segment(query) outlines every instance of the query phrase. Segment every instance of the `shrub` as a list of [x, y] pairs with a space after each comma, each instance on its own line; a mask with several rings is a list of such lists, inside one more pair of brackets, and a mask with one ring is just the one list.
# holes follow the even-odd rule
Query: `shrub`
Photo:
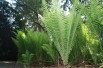
[[39, 64], [39, 63], [44, 61], [43, 58], [43, 56], [45, 56], [44, 58], [46, 58], [45, 54], [45, 53], [42, 49], [43, 44], [49, 44], [49, 39], [47, 35], [43, 32], [39, 32], [31, 30], [28, 30], [30, 31], [26, 31], [28, 32], [26, 33], [22, 31], [17, 31], [16, 36], [17, 37], [13, 38], [12, 39], [17, 46], [18, 48], [18, 59], [19, 59], [23, 56], [21, 55], [26, 53], [26, 51], [28, 51], [33, 54], [34, 54], [33, 58], [35, 59], [32, 59], [32, 62], [35, 62]]

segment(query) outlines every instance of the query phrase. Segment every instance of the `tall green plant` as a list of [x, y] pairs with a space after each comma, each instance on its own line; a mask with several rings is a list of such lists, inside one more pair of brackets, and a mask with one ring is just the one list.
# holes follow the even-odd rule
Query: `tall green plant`
[[[80, 11], [78, 14], [76, 11], [76, 7], [75, 9], [76, 2], [70, 12], [70, 14], [66, 16], [67, 15], [63, 14], [61, 9], [60, 8], [60, 4], [59, 6], [58, 1], [52, 0], [52, 4], [51, 9], [49, 12], [48, 10], [45, 6], [47, 5], [44, 5], [45, 8], [44, 9], [46, 13], [44, 13], [44, 24], [46, 28], [47, 32], [50, 37], [51, 35], [54, 42], [54, 45], [56, 48], [58, 52], [59, 53], [63, 63], [63, 65], [67, 65], [68, 63], [68, 61], [69, 55], [71, 51], [73, 46], [74, 46], [74, 42], [73, 42], [75, 38], [75, 33], [77, 29], [78, 23], [79, 25], [80, 15]], [[44, 3], [44, 0], [43, 1]]]
[[88, 0], [89, 6], [88, 4], [89, 8], [86, 7], [84, 13], [82, 14], [85, 14], [87, 21], [86, 19], [86, 24], [83, 24], [82, 27], [83, 34], [85, 35], [86, 39], [86, 47], [88, 48], [93, 60], [94, 60], [95, 65], [96, 64], [102, 60], [97, 58], [101, 58], [100, 57], [102, 51], [102, 47], [101, 44], [100, 35], [101, 31], [99, 30], [101, 30], [101, 26], [100, 25], [102, 24], [100, 24], [103, 20], [103, 13], [102, 9], [103, 11], [102, 7], [103, 5], [101, 4], [100, 4], [99, 0], [93, 0], [95, 1], [90, 0], [89, 2]]

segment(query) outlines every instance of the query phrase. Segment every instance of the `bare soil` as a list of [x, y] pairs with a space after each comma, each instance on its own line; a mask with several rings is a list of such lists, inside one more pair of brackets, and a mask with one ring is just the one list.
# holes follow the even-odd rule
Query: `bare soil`
[[[100, 68], [96, 65], [91, 65], [84, 63], [78, 63], [80, 64], [71, 65], [73, 66], [67, 65], [66, 66], [60, 65], [55, 65], [43, 67], [44, 66], [32, 66], [29, 68]], [[21, 65], [17, 65], [16, 62], [12, 61], [13, 62], [9, 61], [10, 62], [6, 61], [2, 61], [1, 63], [0, 61], [0, 68], [25, 68]], [[102, 67], [101, 66], [101, 68], [102, 68]]]

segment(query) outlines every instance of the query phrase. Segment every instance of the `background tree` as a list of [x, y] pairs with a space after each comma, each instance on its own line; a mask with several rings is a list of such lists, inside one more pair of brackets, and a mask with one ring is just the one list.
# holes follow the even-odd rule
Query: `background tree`
[[15, 10], [19, 13], [17, 14], [15, 19], [18, 24], [19, 24], [20, 28], [26, 30], [32, 28], [36, 30], [44, 30], [44, 27], [41, 25], [43, 25], [40, 20], [40, 19], [42, 16], [41, 17], [42, 12], [41, 5], [41, 0], [16, 0], [16, 6]]
[[0, 46], [0, 60], [15, 60], [17, 56], [17, 49], [15, 45], [13, 43], [11, 39], [11, 38], [14, 34], [14, 32], [16, 28], [16, 26], [14, 25], [16, 25], [13, 20], [13, 17], [15, 13], [13, 12], [11, 11], [13, 11], [12, 7], [10, 7], [9, 3], [3, 0], [1, 1], [0, 2], [0, 43], [2, 43]]

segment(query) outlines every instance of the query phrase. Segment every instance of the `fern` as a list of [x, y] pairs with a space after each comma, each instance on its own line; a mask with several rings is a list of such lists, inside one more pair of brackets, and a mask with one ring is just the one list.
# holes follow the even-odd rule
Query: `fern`
[[44, 24], [46, 28], [47, 32], [49, 36], [52, 36], [54, 43], [55, 46], [57, 50], [60, 55], [61, 58], [64, 65], [68, 64], [68, 61], [69, 55], [71, 51], [73, 46], [74, 46], [73, 42], [75, 37], [75, 33], [78, 25], [79, 24], [80, 14], [81, 13], [76, 13], [76, 9], [74, 4], [74, 6], [70, 12], [70, 15], [66, 16], [63, 14], [59, 6], [58, 1], [53, 0], [52, 3], [53, 5], [51, 7], [51, 11], [48, 11], [46, 10], [47, 13], [44, 14]]
[[21, 59], [16, 62], [19, 64], [23, 64], [25, 68], [30, 68], [31, 63], [33, 63], [32, 58], [33, 60], [33, 55], [34, 54], [30, 53], [27, 49], [25, 53], [21, 55]]
[[46, 44], [45, 43], [43, 47], [42, 45], [43, 50], [45, 50], [46, 51], [49, 56], [50, 54], [50, 56], [53, 60], [54, 63], [56, 63], [56, 59], [57, 59], [56, 55], [56, 51], [53, 46]]
[[39, 62], [45, 59], [46, 58], [41, 56], [44, 56], [44, 52], [42, 48], [43, 44], [49, 44], [49, 39], [47, 35], [43, 32], [36, 32], [35, 30], [35, 32], [32, 30], [28, 30], [30, 31], [26, 31], [28, 32], [26, 33], [22, 31], [17, 31], [16, 37], [14, 38], [12, 38], [12, 39], [17, 46], [18, 48], [18, 59], [20, 59], [22, 54], [24, 54], [27, 49], [29, 52], [34, 54], [34, 58], [35, 62]]

